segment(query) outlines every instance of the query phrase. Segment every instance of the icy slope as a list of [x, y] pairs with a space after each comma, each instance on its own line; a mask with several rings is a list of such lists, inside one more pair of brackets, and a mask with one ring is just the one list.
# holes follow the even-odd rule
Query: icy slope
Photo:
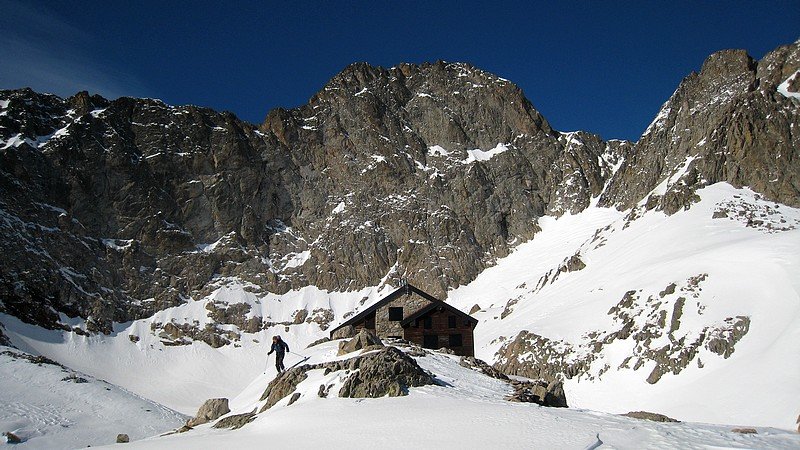
[[[616, 211], [591, 208], [577, 215], [540, 221], [543, 231], [469, 284], [450, 293], [450, 301], [465, 311], [477, 303], [483, 310], [474, 315], [481, 321], [476, 330], [477, 356], [490, 361], [502, 360], [503, 347], [523, 329], [549, 340], [550, 363], [584, 363], [588, 367], [565, 384], [570, 405], [613, 412], [642, 409], [660, 412], [684, 420], [776, 426], [793, 429], [800, 409], [800, 261], [800, 210], [761, 200], [759, 194], [720, 183], [699, 191], [701, 201], [671, 216], [639, 207], [625, 216]], [[505, 355], [524, 365], [544, 349], [532, 342], [528, 353]], [[559, 271], [573, 255], [577, 255], [586, 267]]]
[[[504, 398], [509, 392], [509, 385], [459, 365], [457, 357], [435, 353], [415, 358], [421, 366], [435, 375], [441, 385], [409, 389], [409, 396], [373, 399], [321, 398], [316, 395], [320, 384], [334, 381], [340, 374], [314, 370], [296, 388], [301, 397], [290, 406], [288, 396], [241, 429], [235, 430], [213, 429], [208, 423], [185, 433], [148, 439], [131, 443], [132, 448], [160, 449], [203, 448], [261, 448], [265, 447], [320, 448], [512, 448], [704, 448], [713, 447], [792, 448], [800, 444], [800, 435], [780, 430], [761, 428], [758, 435], [743, 435], [731, 432], [729, 427], [683, 423], [661, 424], [590, 411], [539, 407], [534, 404], [507, 402]], [[233, 404], [233, 414], [248, 412], [262, 404], [258, 399], [271, 375], [258, 378]], [[335, 359], [337, 341], [307, 349], [311, 363]]]
[[128, 434], [131, 439], [139, 439], [166, 431], [181, 424], [187, 419], [180, 414], [134, 395], [118, 387], [41, 359], [35, 359], [30, 355], [8, 347], [0, 346], [0, 378], [2, 385], [0, 392], [0, 430], [12, 432], [23, 440], [21, 448], [75, 448], [113, 443], [119, 433]]

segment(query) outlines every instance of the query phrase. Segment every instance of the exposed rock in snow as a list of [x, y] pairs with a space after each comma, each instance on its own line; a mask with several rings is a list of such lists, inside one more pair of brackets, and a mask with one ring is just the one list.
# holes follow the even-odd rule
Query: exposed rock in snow
[[342, 355], [354, 352], [360, 350], [370, 350], [380, 348], [384, 346], [381, 340], [373, 333], [365, 328], [362, 328], [353, 338], [347, 341], [340, 342], [338, 355]]
[[207, 399], [200, 408], [194, 418], [187, 421], [186, 425], [190, 427], [194, 427], [214, 420], [230, 412], [229, 400], [226, 398]]
[[674, 419], [662, 414], [644, 411], [631, 411], [623, 415], [629, 417], [639, 419], [646, 420], [658, 422], [671, 422], [676, 423], [680, 421]]

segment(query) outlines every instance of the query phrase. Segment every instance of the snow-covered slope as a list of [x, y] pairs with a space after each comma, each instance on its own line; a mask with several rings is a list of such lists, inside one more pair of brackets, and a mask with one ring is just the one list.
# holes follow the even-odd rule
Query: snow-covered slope
[[[584, 361], [586, 366], [564, 384], [570, 406], [617, 413], [641, 409], [663, 413], [681, 420], [733, 425], [771, 426], [793, 430], [800, 407], [800, 286], [800, 211], [763, 200], [754, 192], [719, 183], [699, 191], [701, 201], [671, 216], [640, 206], [628, 212], [592, 207], [580, 213], [539, 220], [542, 231], [468, 285], [450, 291], [448, 301], [467, 312], [477, 303], [476, 355], [490, 362], [503, 362], [503, 349], [523, 330], [549, 340], [541, 349], [554, 351], [553, 361]], [[70, 367], [116, 385], [185, 414], [193, 414], [206, 398], [231, 397], [234, 410], [251, 410], [254, 396], [260, 395], [275, 370], [264, 361], [270, 336], [281, 333], [296, 353], [306, 354], [306, 345], [328, 334], [330, 327], [384, 295], [377, 287], [348, 292], [330, 292], [311, 287], [281, 295], [253, 293], [247, 284], [233, 279], [218, 279], [219, 287], [205, 298], [159, 312], [149, 319], [115, 325], [113, 334], [88, 336], [40, 329], [3, 314], [0, 318], [12, 343], [23, 351], [44, 355]], [[384, 408], [424, 408], [410, 402], [415, 397], [435, 388], [424, 388], [407, 399], [363, 400], [378, 409], [365, 411], [343, 399], [306, 406], [302, 400], [282, 414], [272, 410], [238, 434], [256, 439], [262, 431], [291, 438], [275, 429], [275, 424], [298, 419], [313, 409], [334, 414], [329, 408], [345, 408], [335, 413], [342, 422], [318, 425], [335, 431], [345, 422], [380, 416]], [[251, 315], [274, 323], [267, 329], [250, 334], [234, 324], [220, 328], [234, 332], [231, 344], [214, 348], [199, 340], [163, 338], [164, 323], [204, 327], [214, 308], [247, 304]], [[587, 430], [628, 420], [595, 413], [562, 411], [533, 413], [537, 420], [591, 422]], [[430, 414], [453, 414], [466, 420], [493, 405], [450, 399], [449, 394], [433, 399], [442, 409]], [[501, 418], [518, 414], [517, 407], [504, 404], [491, 412]], [[375, 429], [414, 420], [390, 415], [385, 424], [376, 418]], [[735, 336], [731, 320], [747, 317], [747, 326]], [[313, 311], [330, 309], [334, 316], [317, 321]], [[520, 366], [530, 362], [533, 354], [516, 354]], [[655, 440], [662, 425], [652, 425], [652, 436]], [[574, 255], [582, 262], [576, 266], [566, 264]], [[293, 364], [301, 358], [290, 353], [286, 363]], [[658, 366], [668, 367], [651, 383]], [[225, 432], [208, 430], [208, 436], [226, 436]], [[514, 431], [515, 417], [505, 429]], [[423, 427], [427, 420], [407, 427]]]
[[[617, 211], [591, 208], [579, 214], [540, 221], [543, 231], [473, 282], [450, 293], [450, 301], [466, 311], [477, 303], [483, 310], [474, 315], [481, 321], [476, 330], [477, 356], [492, 362], [499, 359], [496, 353], [523, 329], [548, 339], [553, 347], [565, 349], [555, 360], [585, 361], [589, 368], [565, 383], [571, 405], [615, 412], [645, 409], [661, 412], [685, 420], [794, 427], [800, 408], [800, 264], [800, 210], [761, 200], [759, 194], [718, 183], [699, 192], [702, 201], [671, 216], [640, 207], [626, 215]], [[578, 255], [586, 268], [572, 271], [557, 270], [573, 255]], [[658, 364], [669, 366], [653, 384], [646, 382]], [[719, 336], [729, 347], [721, 349], [710, 341]], [[732, 323], [746, 329], [733, 339]], [[523, 361], [532, 355], [516, 354]]]
[[[757, 435], [744, 435], [732, 432], [730, 427], [683, 423], [657, 423], [585, 410], [548, 408], [528, 403], [512, 403], [504, 399], [510, 392], [509, 384], [461, 366], [456, 356], [435, 353], [415, 358], [421, 367], [436, 376], [438, 385], [409, 389], [409, 396], [372, 399], [339, 398], [334, 395], [322, 399], [317, 395], [320, 384], [334, 384], [342, 374], [335, 372], [325, 374], [322, 369], [309, 371], [308, 378], [297, 386], [298, 400], [289, 406], [289, 395], [270, 409], [256, 416], [254, 421], [237, 430], [213, 429], [210, 424], [200, 426], [189, 432], [139, 441], [131, 444], [132, 448], [259, 448], [263, 447], [324, 448], [444, 448], [484, 447], [505, 448], [701, 448], [718, 447], [791, 448], [800, 445], [800, 435], [776, 429], [759, 429]], [[232, 414], [248, 412], [263, 405], [258, 399], [267, 382], [274, 374], [256, 378], [250, 387], [232, 402]], [[310, 364], [348, 357], [336, 357], [337, 341], [317, 346], [307, 351]]]
[[5, 346], [0, 346], [0, 378], [2, 385], [0, 392], [0, 430], [13, 433], [23, 441], [22, 448], [75, 448], [113, 443], [119, 433], [128, 434], [131, 439], [139, 439], [166, 431], [179, 425], [186, 420], [184, 416], [108, 383], [62, 367], [51, 361], [33, 356]]

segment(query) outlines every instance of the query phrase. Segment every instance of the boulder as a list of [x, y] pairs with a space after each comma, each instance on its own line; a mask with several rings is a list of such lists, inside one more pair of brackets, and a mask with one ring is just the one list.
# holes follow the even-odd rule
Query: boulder
[[221, 419], [213, 425], [213, 428], [223, 428], [238, 429], [251, 422], [255, 419], [255, 411], [247, 413], [232, 415]]
[[304, 365], [290, 369], [278, 375], [275, 379], [270, 382], [259, 400], [262, 401], [267, 400], [260, 412], [267, 410], [276, 404], [282, 399], [295, 391], [297, 385], [308, 377], [306, 373], [310, 368], [310, 365]]
[[534, 381], [522, 381], [512, 380], [511, 383], [515, 391], [507, 400], [515, 402], [522, 402], [535, 403], [543, 406], [554, 407], [568, 407], [565, 393], [563, 389], [563, 384], [560, 380], [552, 381], [548, 383], [542, 380]]
[[2, 435], [6, 437], [6, 442], [10, 444], [17, 444], [22, 442], [21, 438], [15, 434], [11, 432], [4, 432]]
[[302, 395], [298, 392], [295, 392], [291, 397], [287, 405], [291, 405], [298, 400], [301, 396]]
[[126, 434], [118, 434], [116, 438], [116, 443], [129, 443], [130, 441], [129, 436]]
[[200, 407], [196, 416], [188, 421], [186, 425], [190, 427], [194, 427], [198, 425], [203, 424], [216, 419], [230, 412], [229, 406], [229, 402], [227, 398], [215, 398], [206, 400], [202, 406]]
[[662, 414], [644, 411], [633, 411], [622, 415], [624, 416], [638, 419], [642, 420], [646, 420], [658, 422], [672, 422], [677, 423], [679, 421]]
[[376, 348], [383, 347], [383, 343], [375, 334], [370, 331], [362, 328], [353, 338], [348, 341], [339, 343], [339, 348], [338, 355], [342, 355], [371, 347]]
[[362, 398], [376, 398], [386, 396], [406, 396], [409, 387], [413, 387], [434, 384], [433, 378], [419, 366], [415, 360], [394, 347], [387, 347], [379, 352], [366, 355], [350, 360], [348, 368], [353, 371], [345, 381], [339, 392], [339, 397]]
[[334, 331], [331, 337], [332, 340], [345, 339], [354, 337], [356, 334], [355, 328], [351, 325], [343, 327]]
[[758, 434], [757, 430], [755, 428], [749, 427], [741, 427], [739, 428], [733, 428], [731, 431], [735, 433], [746, 434]]

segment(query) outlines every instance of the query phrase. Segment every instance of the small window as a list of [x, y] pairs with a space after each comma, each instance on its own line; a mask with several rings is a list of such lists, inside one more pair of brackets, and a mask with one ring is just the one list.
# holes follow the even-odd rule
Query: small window
[[389, 310], [389, 320], [392, 321], [402, 321], [403, 319], [403, 307], [390, 307]]
[[449, 337], [449, 347], [461, 347], [462, 345], [462, 335], [460, 334], [450, 334]]
[[456, 328], [457, 320], [456, 321], [456, 316], [449, 316], [448, 319], [448, 327], [451, 328]]
[[424, 348], [435, 349], [439, 348], [438, 335], [424, 335], [423, 338], [423, 346]]
[[424, 326], [423, 324], [424, 329], [432, 329], [432, 318], [429, 316], [424, 318]]
[[420, 322], [420, 320], [419, 319], [415, 319], [414, 324], [414, 328], [419, 328]]

